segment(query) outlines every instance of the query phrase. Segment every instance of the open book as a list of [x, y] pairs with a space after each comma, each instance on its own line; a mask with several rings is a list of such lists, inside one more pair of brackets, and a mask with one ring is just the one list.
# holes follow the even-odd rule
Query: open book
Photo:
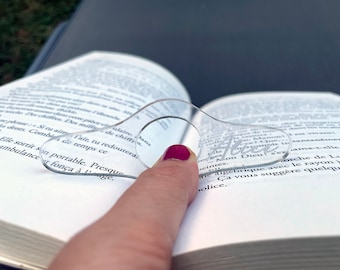
[[[200, 178], [199, 192], [184, 218], [174, 250], [173, 269], [221, 269], [222, 265], [246, 269], [250, 267], [264, 269], [274, 263], [279, 267], [294, 263], [302, 268], [310, 266], [340, 267], [339, 255], [340, 251], [340, 177], [340, 96], [331, 93], [287, 92], [269, 92], [234, 95], [209, 102], [203, 109], [213, 116], [236, 123], [265, 125], [285, 130], [292, 137], [292, 148], [290, 154], [284, 161], [271, 165], [242, 169], [236, 169]], [[103, 127], [124, 119], [149, 102], [164, 98], [175, 98], [190, 101], [188, 92], [175, 76], [157, 64], [138, 57], [114, 53], [94, 52], [32, 76], [0, 87], [0, 263], [28, 269], [44, 269], [64, 243], [80, 230], [104, 214], [133, 182], [132, 178], [81, 176], [56, 174], [46, 169], [39, 160], [39, 147], [50, 137], [71, 132]], [[117, 147], [117, 152], [129, 154], [132, 160], [136, 157]]]

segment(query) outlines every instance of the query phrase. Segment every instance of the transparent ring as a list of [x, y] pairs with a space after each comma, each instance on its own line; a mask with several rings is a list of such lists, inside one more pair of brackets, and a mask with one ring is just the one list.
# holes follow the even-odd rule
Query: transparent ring
[[197, 155], [200, 176], [236, 169], [270, 165], [283, 160], [288, 156], [291, 146], [291, 137], [285, 132], [277, 128], [255, 125], [237, 124], [214, 118], [191, 103], [178, 99], [161, 99], [153, 102], [143, 107], [123, 121], [101, 128], [52, 137], [40, 147], [40, 157], [44, 166], [51, 171], [64, 174], [110, 176], [136, 178], [145, 169], [152, 166], [170, 145], [177, 144], [183, 144], [191, 148]]

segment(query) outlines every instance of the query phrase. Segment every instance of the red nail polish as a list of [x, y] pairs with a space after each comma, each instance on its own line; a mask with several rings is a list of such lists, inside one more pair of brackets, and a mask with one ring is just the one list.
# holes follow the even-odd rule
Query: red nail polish
[[163, 160], [173, 159], [182, 160], [188, 160], [190, 156], [190, 152], [185, 145], [172, 145], [167, 149], [163, 158]]

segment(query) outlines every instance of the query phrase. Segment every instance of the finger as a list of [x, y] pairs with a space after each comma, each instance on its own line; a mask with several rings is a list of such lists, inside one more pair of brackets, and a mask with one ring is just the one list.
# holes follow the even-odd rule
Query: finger
[[195, 154], [185, 147], [180, 145], [176, 145], [168, 148], [166, 152], [154, 166], [141, 174], [133, 185], [128, 189], [107, 214], [91, 226], [80, 233], [70, 241], [51, 265], [51, 269], [155, 269], [169, 269], [171, 260], [172, 249], [180, 224], [188, 205], [193, 199], [197, 191], [198, 179], [198, 169]]

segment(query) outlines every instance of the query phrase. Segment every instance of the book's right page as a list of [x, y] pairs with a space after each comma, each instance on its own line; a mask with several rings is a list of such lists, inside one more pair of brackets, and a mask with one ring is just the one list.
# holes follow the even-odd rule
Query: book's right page
[[283, 161], [269, 166], [261, 166], [253, 168], [233, 170], [201, 178], [197, 196], [190, 206], [181, 228], [174, 252], [175, 255], [204, 248], [228, 244], [262, 240], [340, 235], [340, 173], [340, 99], [338, 95], [327, 93], [273, 92], [265, 93], [242, 94], [218, 99], [206, 105], [202, 109], [217, 118], [236, 123], [255, 125], [262, 125], [280, 128], [289, 134], [292, 140], [292, 145], [289, 156]]

